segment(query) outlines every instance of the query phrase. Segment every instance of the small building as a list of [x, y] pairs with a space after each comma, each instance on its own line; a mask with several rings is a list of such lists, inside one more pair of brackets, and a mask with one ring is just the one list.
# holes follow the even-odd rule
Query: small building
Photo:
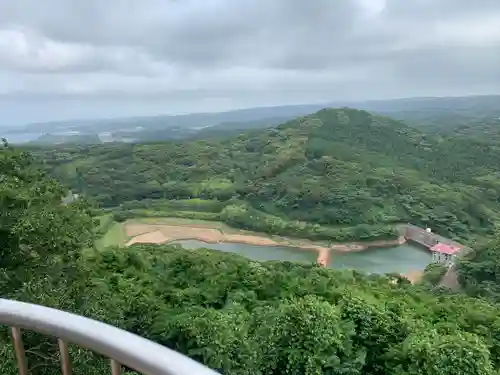
[[70, 190], [67, 195], [67, 196], [62, 198], [62, 204], [65, 205], [69, 204], [78, 199], [79, 198], [79, 194], [73, 194]]
[[428, 249], [432, 252], [433, 263], [441, 263], [447, 265], [451, 265], [455, 262], [456, 258], [459, 253], [461, 249], [460, 247], [454, 246], [439, 242]]

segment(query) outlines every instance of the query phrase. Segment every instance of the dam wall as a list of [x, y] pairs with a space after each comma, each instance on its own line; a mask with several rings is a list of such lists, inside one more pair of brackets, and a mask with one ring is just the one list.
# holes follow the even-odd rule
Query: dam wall
[[429, 249], [438, 243], [441, 243], [455, 247], [461, 248], [460, 254], [466, 252], [471, 249], [461, 244], [448, 238], [426, 230], [411, 224], [399, 225], [398, 229], [400, 236], [402, 236], [409, 240], [419, 244]]

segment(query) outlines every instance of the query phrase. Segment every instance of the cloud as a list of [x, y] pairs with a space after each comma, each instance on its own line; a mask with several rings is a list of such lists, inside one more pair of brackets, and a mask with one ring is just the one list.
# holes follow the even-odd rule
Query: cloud
[[[369, 99], [423, 95], [453, 95], [500, 92], [500, 2], [496, 0], [473, 2], [466, 0], [349, 0], [343, 1], [321, 0], [148, 0], [133, 2], [125, 0], [44, 0], [0, 1], [0, 94], [21, 101], [25, 98], [52, 98], [56, 104], [62, 98], [108, 98], [115, 103], [135, 97], [139, 108], [149, 108], [146, 100], [162, 101], [161, 112], [175, 112], [178, 107], [206, 110], [206, 103], [224, 103], [213, 110], [235, 107], [349, 99]], [[121, 106], [114, 104], [114, 113], [119, 114]]]
[[65, 42], [51, 39], [33, 30], [23, 27], [0, 29], [0, 67], [16, 72], [42, 73], [54, 73], [61, 74], [70, 72], [79, 73], [107, 71], [135, 75], [147, 75], [152, 73], [157, 65], [162, 65], [153, 60], [146, 54], [137, 49], [120, 46], [112, 46], [106, 47], [87, 43]]

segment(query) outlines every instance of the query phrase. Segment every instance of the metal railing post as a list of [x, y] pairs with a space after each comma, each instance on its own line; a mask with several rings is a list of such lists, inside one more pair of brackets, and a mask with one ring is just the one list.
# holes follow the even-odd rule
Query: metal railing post
[[28, 369], [26, 357], [23, 343], [21, 330], [17, 327], [11, 327], [11, 330], [15, 352], [19, 373], [19, 375], [28, 375]]
[[64, 341], [60, 339], [58, 341], [60, 354], [61, 366], [62, 375], [71, 375], [72, 371], [71, 366], [70, 356], [69, 358], [68, 344]]
[[111, 368], [112, 375], [120, 375], [121, 373], [121, 364], [115, 360], [112, 359], [110, 360]]

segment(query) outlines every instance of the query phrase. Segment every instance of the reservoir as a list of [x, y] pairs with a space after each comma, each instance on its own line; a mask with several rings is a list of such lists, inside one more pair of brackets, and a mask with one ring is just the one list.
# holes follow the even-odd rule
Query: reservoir
[[425, 249], [415, 246], [406, 244], [385, 248], [374, 248], [358, 252], [342, 253], [333, 253], [330, 261], [329, 268], [335, 268], [354, 269], [370, 273], [405, 273], [422, 270], [432, 262], [432, 256], [430, 252]]
[[[407, 273], [413, 271], [423, 270], [432, 261], [432, 257], [430, 253], [424, 249], [406, 244], [397, 246], [384, 248], [374, 248], [358, 252], [332, 252], [329, 268], [353, 269], [370, 273]], [[173, 243], [179, 244], [188, 249], [205, 248], [235, 253], [257, 261], [278, 260], [311, 263], [316, 263], [317, 252], [283, 246], [264, 246], [233, 243], [224, 243], [210, 244], [195, 240], [174, 241]]]
[[213, 244], [195, 240], [183, 240], [172, 242], [178, 244], [187, 249], [205, 248], [227, 252], [235, 253], [246, 257], [253, 260], [261, 261], [278, 260], [311, 263], [316, 263], [317, 253], [314, 251], [304, 251], [304, 250], [291, 247], [279, 246], [264, 246], [234, 243], [219, 243]]

